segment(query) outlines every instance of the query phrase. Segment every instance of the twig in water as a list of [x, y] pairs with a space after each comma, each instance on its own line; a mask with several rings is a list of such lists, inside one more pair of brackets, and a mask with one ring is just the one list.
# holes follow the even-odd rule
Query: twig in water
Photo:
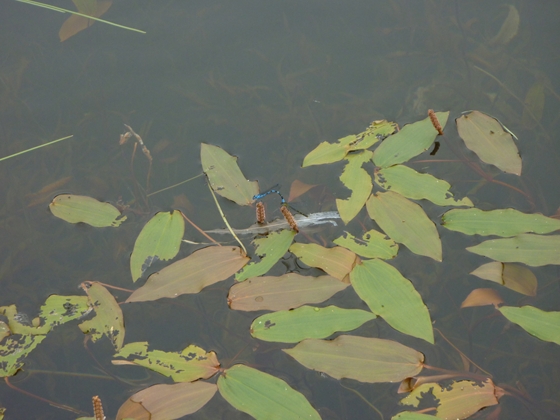
[[141, 146], [142, 151], [149, 161], [149, 168], [147, 178], [146, 190], [149, 190], [149, 182], [151, 174], [152, 164], [152, 157], [150, 152], [144, 143], [141, 137], [128, 125], [124, 124], [129, 131], [123, 134], [121, 134], [119, 142], [120, 145], [124, 145], [130, 137], [134, 136], [136, 140], [133, 151], [131, 162], [131, 170], [132, 168], [137, 145]]

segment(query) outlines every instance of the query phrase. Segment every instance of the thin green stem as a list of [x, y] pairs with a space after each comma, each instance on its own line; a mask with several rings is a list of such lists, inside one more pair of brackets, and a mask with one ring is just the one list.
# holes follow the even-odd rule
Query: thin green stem
[[[74, 137], [71, 135], [66, 137], [65, 137], [37, 146], [17, 153], [1, 158], [0, 157], [0, 161], [6, 160], [23, 154], [40, 148], [45, 147], [58, 142]], [[20, 1], [22, 0], [17, 0]]]

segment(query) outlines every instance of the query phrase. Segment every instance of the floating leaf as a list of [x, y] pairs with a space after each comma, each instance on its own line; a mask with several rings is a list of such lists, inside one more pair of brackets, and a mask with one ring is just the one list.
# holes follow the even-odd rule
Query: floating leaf
[[236, 365], [225, 371], [223, 375], [219, 377], [217, 385], [221, 395], [235, 408], [248, 414], [257, 419], [276, 419], [280, 420], [299, 419], [315, 419], [320, 420], [320, 416], [302, 394], [294, 390], [284, 381], [273, 376], [243, 365]]
[[391, 167], [386, 168], [376, 171], [375, 176], [376, 183], [386, 190], [390, 190], [411, 199], [418, 200], [425, 199], [441, 206], [473, 206], [472, 201], [466, 197], [460, 200], [454, 199], [449, 190], [452, 186], [445, 181], [437, 178], [429, 174], [422, 174], [404, 165], [396, 165]]
[[218, 370], [220, 365], [214, 352], [206, 352], [202, 348], [192, 345], [185, 348], [181, 353], [173, 352], [166, 352], [159, 350], [148, 350], [148, 342], [136, 342], [125, 345], [115, 356], [117, 357], [128, 358], [128, 361], [115, 360], [111, 363], [118, 365], [129, 364], [134, 364], [148, 368], [161, 374], [170, 377], [176, 382], [191, 382], [201, 378], [206, 379], [214, 375]]
[[363, 234], [361, 239], [355, 237], [348, 232], [344, 232], [342, 236], [334, 240], [334, 243], [347, 249], [365, 258], [371, 258], [392, 259], [398, 254], [398, 244], [384, 234], [373, 229]]
[[517, 175], [521, 175], [522, 165], [521, 157], [510, 133], [506, 131], [496, 119], [489, 116], [478, 111], [473, 111], [462, 116], [456, 120], [457, 127], [459, 135], [464, 141], [468, 148], [478, 155], [481, 160], [486, 163], [492, 164], [505, 172]]
[[77, 223], [81, 222], [86, 223], [95, 227], [106, 227], [111, 226], [116, 227], [126, 220], [126, 216], [121, 216], [120, 211], [109, 203], [103, 203], [91, 197], [66, 194], [62, 194], [55, 197], [50, 204], [49, 207], [53, 215], [70, 223]]
[[422, 299], [409, 280], [402, 276], [398, 270], [381, 260], [374, 259], [364, 261], [356, 266], [350, 274], [351, 283], [359, 297], [364, 300], [373, 313], [381, 317], [391, 326], [402, 333], [423, 339], [432, 344], [434, 343], [433, 330], [429, 312]]
[[[92, 25], [95, 21], [79, 15], [72, 15], [64, 22], [60, 29], [59, 34], [60, 41], [62, 42]], [[104, 14], [109, 9], [112, 4], [112, 0], [72, 0], [80, 13], [98, 18]]]
[[524, 306], [520, 308], [516, 307], [502, 306], [499, 310], [509, 321], [519, 325], [530, 334], [542, 340], [555, 343], [560, 345], [560, 312], [556, 311], [546, 312], [531, 306]]
[[204, 288], [215, 283], [226, 279], [234, 274], [248, 262], [249, 258], [243, 255], [240, 248], [228, 246], [214, 246], [197, 250], [187, 257], [175, 262], [149, 277], [145, 285], [133, 292], [125, 302], [131, 302], [150, 301], [159, 299], [164, 297], [173, 298], [183, 294], [200, 292]]
[[257, 181], [248, 181], [244, 176], [237, 163], [237, 158], [230, 155], [219, 147], [202, 143], [201, 146], [201, 157], [203, 169], [209, 180], [212, 189], [218, 194], [240, 205], [249, 205], [254, 201], [253, 196], [259, 193]]
[[514, 209], [500, 209], [489, 211], [485, 211], [475, 208], [470, 209], [454, 209], [447, 212], [442, 216], [442, 224], [448, 229], [461, 232], [465, 234], [472, 235], [476, 234], [486, 236], [492, 235], [506, 237], [513, 236], [523, 233], [533, 233], [543, 234], [553, 232], [560, 229], [560, 220], [544, 216], [541, 214], [526, 214]]
[[122, 311], [119, 305], [109, 291], [98, 282], [85, 282], [81, 285], [88, 295], [90, 306], [92, 306], [95, 312], [95, 317], [78, 325], [85, 334], [90, 334], [94, 342], [100, 339], [104, 335], [108, 337], [111, 341], [116, 350], [120, 350], [123, 344], [125, 335], [124, 322]]
[[356, 255], [352, 252], [342, 247], [326, 248], [316, 244], [309, 244], [295, 243], [290, 247], [290, 251], [298, 257], [302, 262], [311, 267], [316, 267], [321, 269], [330, 275], [344, 282], [348, 283], [348, 275], [354, 266], [356, 259]]
[[371, 160], [372, 152], [366, 150], [359, 154], [348, 155], [346, 158], [348, 162], [344, 169], [340, 179], [345, 186], [353, 192], [347, 200], [336, 199], [337, 206], [341, 219], [347, 224], [357, 215], [364, 205], [371, 192], [373, 186], [371, 178], [368, 174], [362, 167], [363, 164]]
[[424, 357], [420, 352], [394, 341], [375, 338], [342, 335], [331, 341], [311, 339], [304, 340], [293, 348], [283, 350], [307, 368], [326, 373], [336, 379], [348, 378], [370, 383], [381, 382], [397, 382], [416, 375], [422, 370]]
[[392, 419], [390, 420], [433, 420], [435, 416], [407, 411], [402, 412], [390, 418]]
[[32, 350], [46, 338], [46, 335], [21, 335], [17, 334], [6, 337], [0, 344], [0, 377], [14, 376], [23, 366], [25, 359]]
[[[396, 164], [405, 162], [427, 150], [432, 144], [438, 134], [429, 117], [415, 123], [406, 125], [397, 133], [387, 138], [374, 152], [373, 161], [377, 167], [386, 168]], [[437, 112], [436, 115], [442, 127], [445, 127], [450, 112]]]
[[304, 276], [294, 273], [290, 273], [279, 277], [273, 277], [269, 276], [252, 278], [244, 282], [233, 285], [229, 291], [228, 302], [230, 309], [248, 311], [265, 310], [286, 310], [298, 307], [304, 304], [315, 303], [320, 303], [328, 299], [341, 290], [345, 289], [348, 285], [330, 276], [322, 276], [316, 277]]
[[170, 212], [158, 212], [144, 227], [136, 240], [130, 260], [130, 265], [133, 282], [137, 280], [143, 275], [142, 268], [146, 269], [156, 257], [160, 260], [164, 261], [174, 258], [178, 253], [184, 232], [184, 220], [180, 211], [176, 210]]
[[117, 415], [117, 419], [142, 419], [146, 418], [153, 419], [165, 419], [174, 420], [196, 412], [204, 406], [214, 395], [218, 388], [215, 384], [199, 381], [193, 383], [187, 382], [168, 385], [164, 384], [153, 385], [134, 394], [120, 407]]
[[465, 299], [460, 306], [461, 308], [483, 306], [492, 305], [497, 307], [504, 302], [500, 295], [493, 289], [482, 288], [473, 290]]
[[502, 262], [520, 262], [530, 266], [541, 266], [551, 264], [560, 264], [560, 235], [543, 236], [530, 234], [521, 234], [512, 238], [489, 240], [475, 246], [466, 248], [469, 251]]
[[453, 382], [450, 386], [442, 387], [436, 383], [426, 383], [413, 390], [409, 395], [401, 400], [401, 404], [410, 405], [417, 407], [420, 401], [427, 394], [431, 392], [438, 401], [438, 406], [436, 412], [436, 417], [444, 419], [465, 419], [477, 412], [482, 408], [498, 404], [496, 396], [497, 389], [490, 378], [480, 384], [473, 381], [466, 380]]
[[383, 192], [371, 196], [366, 205], [369, 214], [386, 233], [394, 240], [405, 245], [413, 252], [419, 255], [425, 255], [437, 261], [442, 261], [442, 251], [441, 242], [436, 228], [434, 224], [427, 216], [422, 208], [417, 204], [412, 202], [400, 195], [391, 191]]
[[284, 256], [293, 241], [296, 232], [291, 230], [282, 230], [282, 231], [271, 233], [267, 237], [255, 239], [253, 242], [256, 248], [255, 254], [262, 257], [260, 261], [250, 263], [239, 272], [235, 277], [237, 281], [243, 281], [251, 277], [255, 277], [267, 273], [270, 269], [278, 260]]
[[493, 281], [510, 289], [529, 296], [535, 296], [537, 291], [537, 277], [526, 267], [514, 264], [497, 262], [492, 262], [482, 265], [469, 274], [474, 275], [486, 280]]
[[307, 338], [326, 338], [338, 331], [351, 331], [377, 316], [369, 312], [356, 309], [344, 309], [334, 306], [330, 306], [322, 308], [307, 306], [303, 306], [296, 309], [276, 312], [263, 315], [255, 319], [251, 325], [250, 331], [252, 336], [265, 341], [291, 343], [295, 343]]

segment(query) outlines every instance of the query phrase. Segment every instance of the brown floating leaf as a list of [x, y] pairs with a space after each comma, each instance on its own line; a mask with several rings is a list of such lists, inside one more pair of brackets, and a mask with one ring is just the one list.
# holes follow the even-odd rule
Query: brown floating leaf
[[326, 248], [316, 244], [309, 244], [295, 243], [288, 249], [304, 263], [312, 267], [316, 267], [321, 269], [330, 275], [346, 283], [349, 283], [349, 274], [355, 264], [357, 256], [351, 251], [342, 247]]
[[128, 418], [141, 419], [166, 419], [173, 420], [194, 413], [204, 406], [213, 396], [217, 390], [217, 385], [205, 382], [198, 381], [193, 383], [188, 382], [169, 385], [165, 384], [161, 384], [155, 385], [140, 391], [130, 397], [119, 409], [117, 415], [117, 419], [124, 419]]
[[480, 306], [493, 305], [497, 308], [500, 304], [504, 303], [503, 299], [499, 295], [494, 289], [481, 288], [473, 290], [461, 304], [461, 308]]
[[239, 247], [209, 247], [198, 250], [189, 256], [170, 265], [149, 277], [145, 285], [134, 292], [125, 302], [151, 301], [166, 297], [172, 298], [183, 294], [200, 292], [205, 287], [228, 278], [240, 269], [249, 261], [248, 257], [242, 255]]
[[[64, 22], [60, 29], [59, 34], [60, 41], [62, 42], [92, 25], [96, 21], [77, 15], [72, 15]], [[73, 0], [76, 5], [79, 12], [97, 18], [101, 16], [109, 9], [112, 4], [112, 0]]]
[[493, 262], [484, 264], [469, 274], [474, 275], [486, 280], [493, 281], [518, 292], [530, 296], [535, 296], [537, 291], [537, 278], [528, 268], [517, 264], [496, 262]]
[[304, 276], [294, 273], [290, 273], [279, 277], [266, 276], [252, 278], [231, 287], [228, 297], [228, 303], [231, 309], [244, 311], [269, 310], [275, 311], [292, 309], [305, 304], [318, 303], [325, 301], [338, 292], [346, 288], [349, 284], [343, 283], [331, 276], [324, 276], [316, 277]]

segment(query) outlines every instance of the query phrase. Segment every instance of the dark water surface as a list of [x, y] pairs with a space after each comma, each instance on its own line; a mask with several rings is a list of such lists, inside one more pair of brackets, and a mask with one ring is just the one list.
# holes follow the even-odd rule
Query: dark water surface
[[[68, 15], [10, 0], [4, 0], [0, 14], [0, 157], [72, 134], [75, 138], [0, 163], [0, 305], [14, 304], [32, 319], [49, 294], [80, 295], [79, 284], [89, 279], [129, 289], [139, 287], [130, 281], [129, 256], [139, 231], [156, 211], [180, 209], [205, 230], [224, 227], [202, 177], [157, 194], [148, 195], [201, 173], [200, 142], [214, 144], [239, 157], [238, 163], [248, 179], [258, 179], [262, 189], [280, 182], [286, 197], [294, 180], [323, 185], [320, 193], [309, 194], [295, 205], [309, 213], [334, 210], [334, 199], [349, 196], [338, 179], [342, 165], [301, 169], [302, 158], [319, 143], [363, 131], [371, 121], [385, 118], [403, 125], [426, 117], [428, 108], [451, 112], [446, 133], [451, 143], [459, 144], [453, 121], [462, 111], [476, 109], [493, 115], [517, 135], [524, 166], [521, 180], [488, 166], [483, 169], [531, 194], [529, 198], [496, 184], [480, 184], [481, 177], [462, 163], [427, 162], [457, 158], [444, 143], [436, 156], [422, 155], [412, 167], [450, 181], [457, 196], [468, 195], [479, 209], [512, 208], [551, 215], [560, 207], [559, 181], [560, 65], [559, 5], [556, 1], [446, 1], [442, 0], [330, 1], [115, 1], [102, 19], [147, 31], [146, 35], [98, 23], [60, 43], [58, 32]], [[451, 342], [494, 377], [494, 382], [524, 390], [541, 408], [508, 396], [500, 402], [502, 419], [553, 418], [560, 415], [560, 351], [557, 345], [540, 341], [498, 315], [493, 308], [459, 309], [460, 302], [475, 288], [494, 287], [510, 306], [529, 304], [545, 310], [560, 310], [558, 272], [555, 266], [532, 268], [540, 283], [537, 297], [529, 298], [467, 274], [487, 260], [463, 250], [481, 240], [440, 230], [445, 253], [442, 264], [414, 255], [404, 248], [392, 263], [411, 280], [429, 308], [434, 324]], [[126, 325], [126, 342], [149, 341], [153, 348], [178, 352], [191, 343], [216, 352], [223, 367], [242, 362], [281, 378], [304, 394], [325, 419], [382, 418], [348, 387], [358, 392], [388, 418], [400, 411], [396, 384], [364, 384], [349, 380], [338, 381], [305, 368], [278, 349], [291, 346], [258, 342], [249, 336], [249, 326], [256, 314], [229, 311], [225, 300], [231, 279], [191, 296], [123, 306]], [[131, 394], [149, 385], [171, 381], [139, 367], [111, 366], [112, 346], [105, 338], [84, 348], [82, 332], [72, 322], [54, 330], [30, 355], [23, 370], [9, 382], [35, 395], [91, 413], [91, 396], [100, 395], [109, 419]], [[117, 229], [68, 224], [51, 215], [47, 204], [61, 192], [86, 195], [127, 207], [128, 221]], [[393, 339], [423, 352], [429, 365], [462, 370], [460, 355], [436, 332], [436, 346], [397, 333], [379, 319], [363, 326], [353, 334]], [[0, 402], [10, 419], [74, 419], [76, 415], [18, 392], [1, 383]], [[154, 160], [148, 185], [148, 160], [138, 149], [131, 169], [132, 144], [118, 145], [126, 123], [141, 135]], [[218, 394], [194, 418], [250, 418], [229, 406]], [[527, 116], [528, 91], [540, 82], [546, 98], [537, 122]], [[254, 209], [222, 204], [235, 228], [254, 224]], [[520, 26], [512, 40], [497, 37], [512, 5], [520, 12]], [[341, 306], [367, 308], [349, 289], [331, 302]], [[295, 268], [289, 259], [274, 269], [275, 276]], [[427, 213], [436, 221], [444, 209], [426, 204]], [[341, 232], [326, 228], [322, 235], [328, 243]], [[200, 246], [184, 245], [178, 257], [184, 257]], [[372, 225], [364, 211], [358, 218], [368, 230]], [[358, 236], [363, 228], [355, 222], [346, 228]], [[74, 8], [72, 1], [50, 1], [59, 7]], [[189, 225], [185, 238], [202, 241]], [[93, 357], [121, 381], [102, 372]], [[159, 270], [166, 264], [157, 261], [148, 270]], [[119, 302], [129, 294], [116, 291]]]

